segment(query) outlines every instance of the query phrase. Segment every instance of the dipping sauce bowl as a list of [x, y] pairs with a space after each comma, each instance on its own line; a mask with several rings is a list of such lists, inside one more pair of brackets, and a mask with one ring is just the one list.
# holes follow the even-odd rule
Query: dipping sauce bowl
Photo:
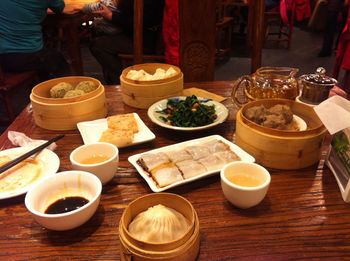
[[94, 174], [101, 180], [102, 184], [106, 184], [108, 182], [113, 178], [117, 171], [119, 162], [119, 153], [118, 148], [114, 145], [109, 143], [103, 142], [98, 142], [96, 143], [88, 144], [80, 146], [72, 151], [70, 155], [70, 159], [73, 169], [86, 171]]
[[223, 193], [227, 200], [237, 207], [244, 209], [252, 207], [260, 203], [264, 198], [268, 190], [271, 179], [269, 172], [263, 167], [255, 163], [241, 162], [233, 162], [228, 164], [222, 169], [220, 174], [221, 180], [221, 185]]
[[94, 175], [90, 173], [82, 171], [64, 171], [48, 177], [42, 180], [29, 190], [25, 198], [25, 206], [37, 222], [47, 229], [61, 231], [75, 228], [83, 224], [91, 218], [96, 211], [99, 204], [102, 187], [101, 181]]

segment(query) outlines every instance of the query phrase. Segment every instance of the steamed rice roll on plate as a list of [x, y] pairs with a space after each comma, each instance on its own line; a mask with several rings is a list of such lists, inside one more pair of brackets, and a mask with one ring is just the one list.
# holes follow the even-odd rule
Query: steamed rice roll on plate
[[183, 175], [184, 179], [188, 179], [195, 176], [199, 175], [206, 172], [208, 170], [202, 164], [196, 161], [192, 160], [186, 160], [184, 161], [183, 161], [176, 163], [176, 165], [180, 170]]
[[225, 164], [225, 162], [223, 160], [216, 156], [211, 154], [211, 155], [208, 156], [204, 158], [199, 159], [198, 162], [205, 166], [206, 170], [209, 171], [213, 171], [219, 169], [221, 169]]
[[194, 160], [199, 160], [197, 159], [203, 158], [209, 155], [210, 155], [210, 151], [208, 147], [204, 146], [200, 146], [197, 145], [193, 146], [189, 146], [184, 149], [192, 156]]
[[170, 161], [170, 160], [166, 154], [162, 152], [158, 153], [147, 153], [143, 155], [142, 156], [139, 160], [140, 163], [143, 168], [145, 168], [146, 171], [151, 171], [155, 168], [163, 164], [171, 162]]
[[[129, 161], [146, 181], [153, 192], [159, 192], [187, 183], [192, 182], [198, 179], [209, 176], [219, 172], [224, 165], [231, 162], [240, 160], [244, 162], [255, 162], [254, 158], [236, 145], [222, 137], [218, 135], [212, 135], [212, 136], [191, 140], [152, 150], [147, 152], [134, 155], [129, 157]], [[164, 166], [168, 167], [165, 173], [173, 178], [173, 183], [170, 183], [166, 176], [161, 177], [163, 170], [158, 173], [157, 169], [164, 169]], [[141, 162], [142, 157], [147, 162], [149, 167], [153, 167], [154, 164], [159, 166], [150, 171]], [[159, 160], [159, 154], [165, 154], [166, 157], [163, 156], [163, 160]], [[156, 178], [161, 179], [160, 184], [157, 183]], [[183, 180], [177, 180], [180, 179], [179, 171], [182, 176]], [[153, 160], [151, 165], [149, 157]], [[171, 175], [168, 173], [177, 173]], [[175, 168], [179, 169], [176, 172]], [[169, 183], [169, 185], [164, 184]]]
[[232, 151], [231, 150], [228, 150], [224, 151], [216, 152], [214, 155], [222, 160], [226, 163], [231, 163], [229, 162], [238, 161], [242, 159], [236, 154]]
[[151, 170], [151, 175], [154, 180], [155, 180], [159, 187], [163, 187], [176, 182], [184, 180], [181, 173], [177, 167], [172, 163], [167, 163], [159, 166]]
[[186, 160], [191, 160], [192, 158], [192, 156], [185, 150], [180, 150], [176, 151], [173, 151], [165, 152], [166, 154], [172, 162], [176, 163], [179, 162]]
[[221, 141], [214, 139], [212, 140], [211, 140], [202, 144], [202, 146], [207, 147], [209, 149], [210, 153], [216, 153], [216, 152], [229, 150], [229, 146], [225, 144]]

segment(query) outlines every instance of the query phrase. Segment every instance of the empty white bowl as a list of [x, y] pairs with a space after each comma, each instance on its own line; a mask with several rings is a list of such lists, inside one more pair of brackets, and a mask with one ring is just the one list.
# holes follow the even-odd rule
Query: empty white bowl
[[[95, 212], [99, 204], [102, 187], [101, 181], [94, 175], [90, 173], [82, 171], [64, 171], [48, 177], [42, 180], [29, 190], [25, 198], [25, 204], [27, 208], [31, 213], [37, 222], [48, 229], [57, 231], [73, 229], [81, 225], [90, 219]], [[81, 197], [87, 199], [89, 202], [79, 208], [65, 213], [57, 214], [46, 214], [48, 207], [59, 200], [69, 197]]]
[[222, 190], [227, 200], [237, 207], [244, 209], [252, 207], [260, 203], [264, 198], [268, 190], [271, 179], [269, 172], [263, 167], [255, 163], [241, 162], [233, 162], [228, 164], [222, 169], [220, 174], [221, 180], [221, 184]]
[[[70, 160], [72, 165], [74, 169], [90, 172], [94, 174], [101, 180], [102, 184], [105, 184], [113, 178], [117, 171], [119, 162], [119, 155], [118, 148], [114, 145], [109, 143], [103, 142], [97, 142], [80, 146], [72, 151], [70, 155]], [[102, 156], [106, 159], [102, 160], [104, 161], [92, 163], [94, 162], [87, 163], [87, 160]]]

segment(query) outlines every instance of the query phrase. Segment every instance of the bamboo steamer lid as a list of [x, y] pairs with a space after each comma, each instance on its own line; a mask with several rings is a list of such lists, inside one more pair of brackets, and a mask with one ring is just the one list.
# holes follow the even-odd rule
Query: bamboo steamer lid
[[[158, 63], [147, 63], [145, 64], [138, 64], [124, 69], [120, 77], [120, 81], [122, 93], [123, 102], [128, 105], [136, 108], [147, 109], [149, 106], [158, 101], [169, 97], [182, 95], [183, 87], [183, 75], [180, 69], [173, 65]], [[127, 73], [131, 70], [143, 70], [150, 74], [154, 74], [157, 68], [161, 68], [165, 70], [169, 69], [171, 66], [176, 72], [176, 74], [168, 78], [150, 81], [131, 80], [126, 77]]]
[[[178, 195], [169, 193], [158, 193], [156, 194], [150, 194], [139, 198], [130, 203], [124, 211], [119, 224], [119, 235], [122, 260], [138, 260], [142, 261], [157, 260], [175, 261], [180, 260], [194, 260], [198, 254], [199, 250], [199, 224], [198, 217], [190, 202]], [[128, 227], [131, 221], [140, 213], [146, 210], [150, 207], [154, 206], [160, 204], [174, 209], [184, 215], [190, 222], [190, 226], [184, 235], [180, 238], [171, 242], [161, 243], [157, 243], [141, 241], [133, 237], [128, 231]]]
[[[71, 130], [77, 128], [77, 123], [83, 121], [96, 120], [94, 119], [104, 118], [107, 114], [107, 107], [104, 88], [100, 82], [94, 78], [78, 76], [72, 76], [68, 77], [62, 77], [40, 83], [33, 88], [30, 97], [33, 113], [35, 123], [40, 127], [51, 130]], [[78, 97], [68, 98], [50, 98], [49, 90], [58, 83], [65, 82], [72, 84], [73, 86], [82, 81], [87, 81], [89, 80], [94, 82], [97, 87], [94, 91]]]
[[[247, 104], [238, 111], [236, 119], [236, 124], [235, 143], [254, 157], [257, 163], [261, 164], [267, 167], [279, 169], [298, 169], [310, 166], [318, 162], [320, 158], [321, 146], [326, 133], [325, 128], [312, 108], [304, 104], [298, 103], [294, 101], [281, 99], [267, 99], [254, 101]], [[255, 106], [263, 105], [268, 108], [278, 104], [289, 105], [294, 114], [302, 118], [307, 123], [307, 129], [303, 131], [286, 131], [273, 129], [261, 126], [249, 120], [244, 116], [244, 112], [249, 108]]]

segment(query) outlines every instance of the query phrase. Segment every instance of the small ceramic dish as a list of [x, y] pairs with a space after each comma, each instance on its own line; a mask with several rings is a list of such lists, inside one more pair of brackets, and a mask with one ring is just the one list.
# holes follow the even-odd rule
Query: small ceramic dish
[[255, 163], [247, 162], [233, 162], [228, 164], [222, 169], [220, 174], [221, 180], [221, 185], [223, 193], [227, 200], [237, 207], [244, 209], [252, 207], [260, 203], [264, 198], [268, 190], [271, 180], [269, 172], [263, 167]]
[[94, 174], [101, 180], [102, 184], [105, 184], [113, 178], [117, 171], [119, 162], [119, 152], [118, 148], [114, 145], [109, 143], [103, 142], [98, 142], [80, 146], [73, 150], [70, 155], [70, 160], [74, 170], [75, 169], [89, 172]]
[[[99, 204], [102, 187], [100, 180], [93, 174], [83, 171], [63, 171], [40, 181], [27, 192], [25, 199], [25, 206], [39, 224], [48, 229], [60, 231], [72, 229], [77, 227], [83, 224], [91, 218], [96, 211]], [[79, 199], [84, 199], [86, 203], [79, 206], [71, 202], [83, 201]], [[55, 209], [57, 210], [54, 215], [49, 210]], [[72, 211], [63, 212], [69, 209]]]

